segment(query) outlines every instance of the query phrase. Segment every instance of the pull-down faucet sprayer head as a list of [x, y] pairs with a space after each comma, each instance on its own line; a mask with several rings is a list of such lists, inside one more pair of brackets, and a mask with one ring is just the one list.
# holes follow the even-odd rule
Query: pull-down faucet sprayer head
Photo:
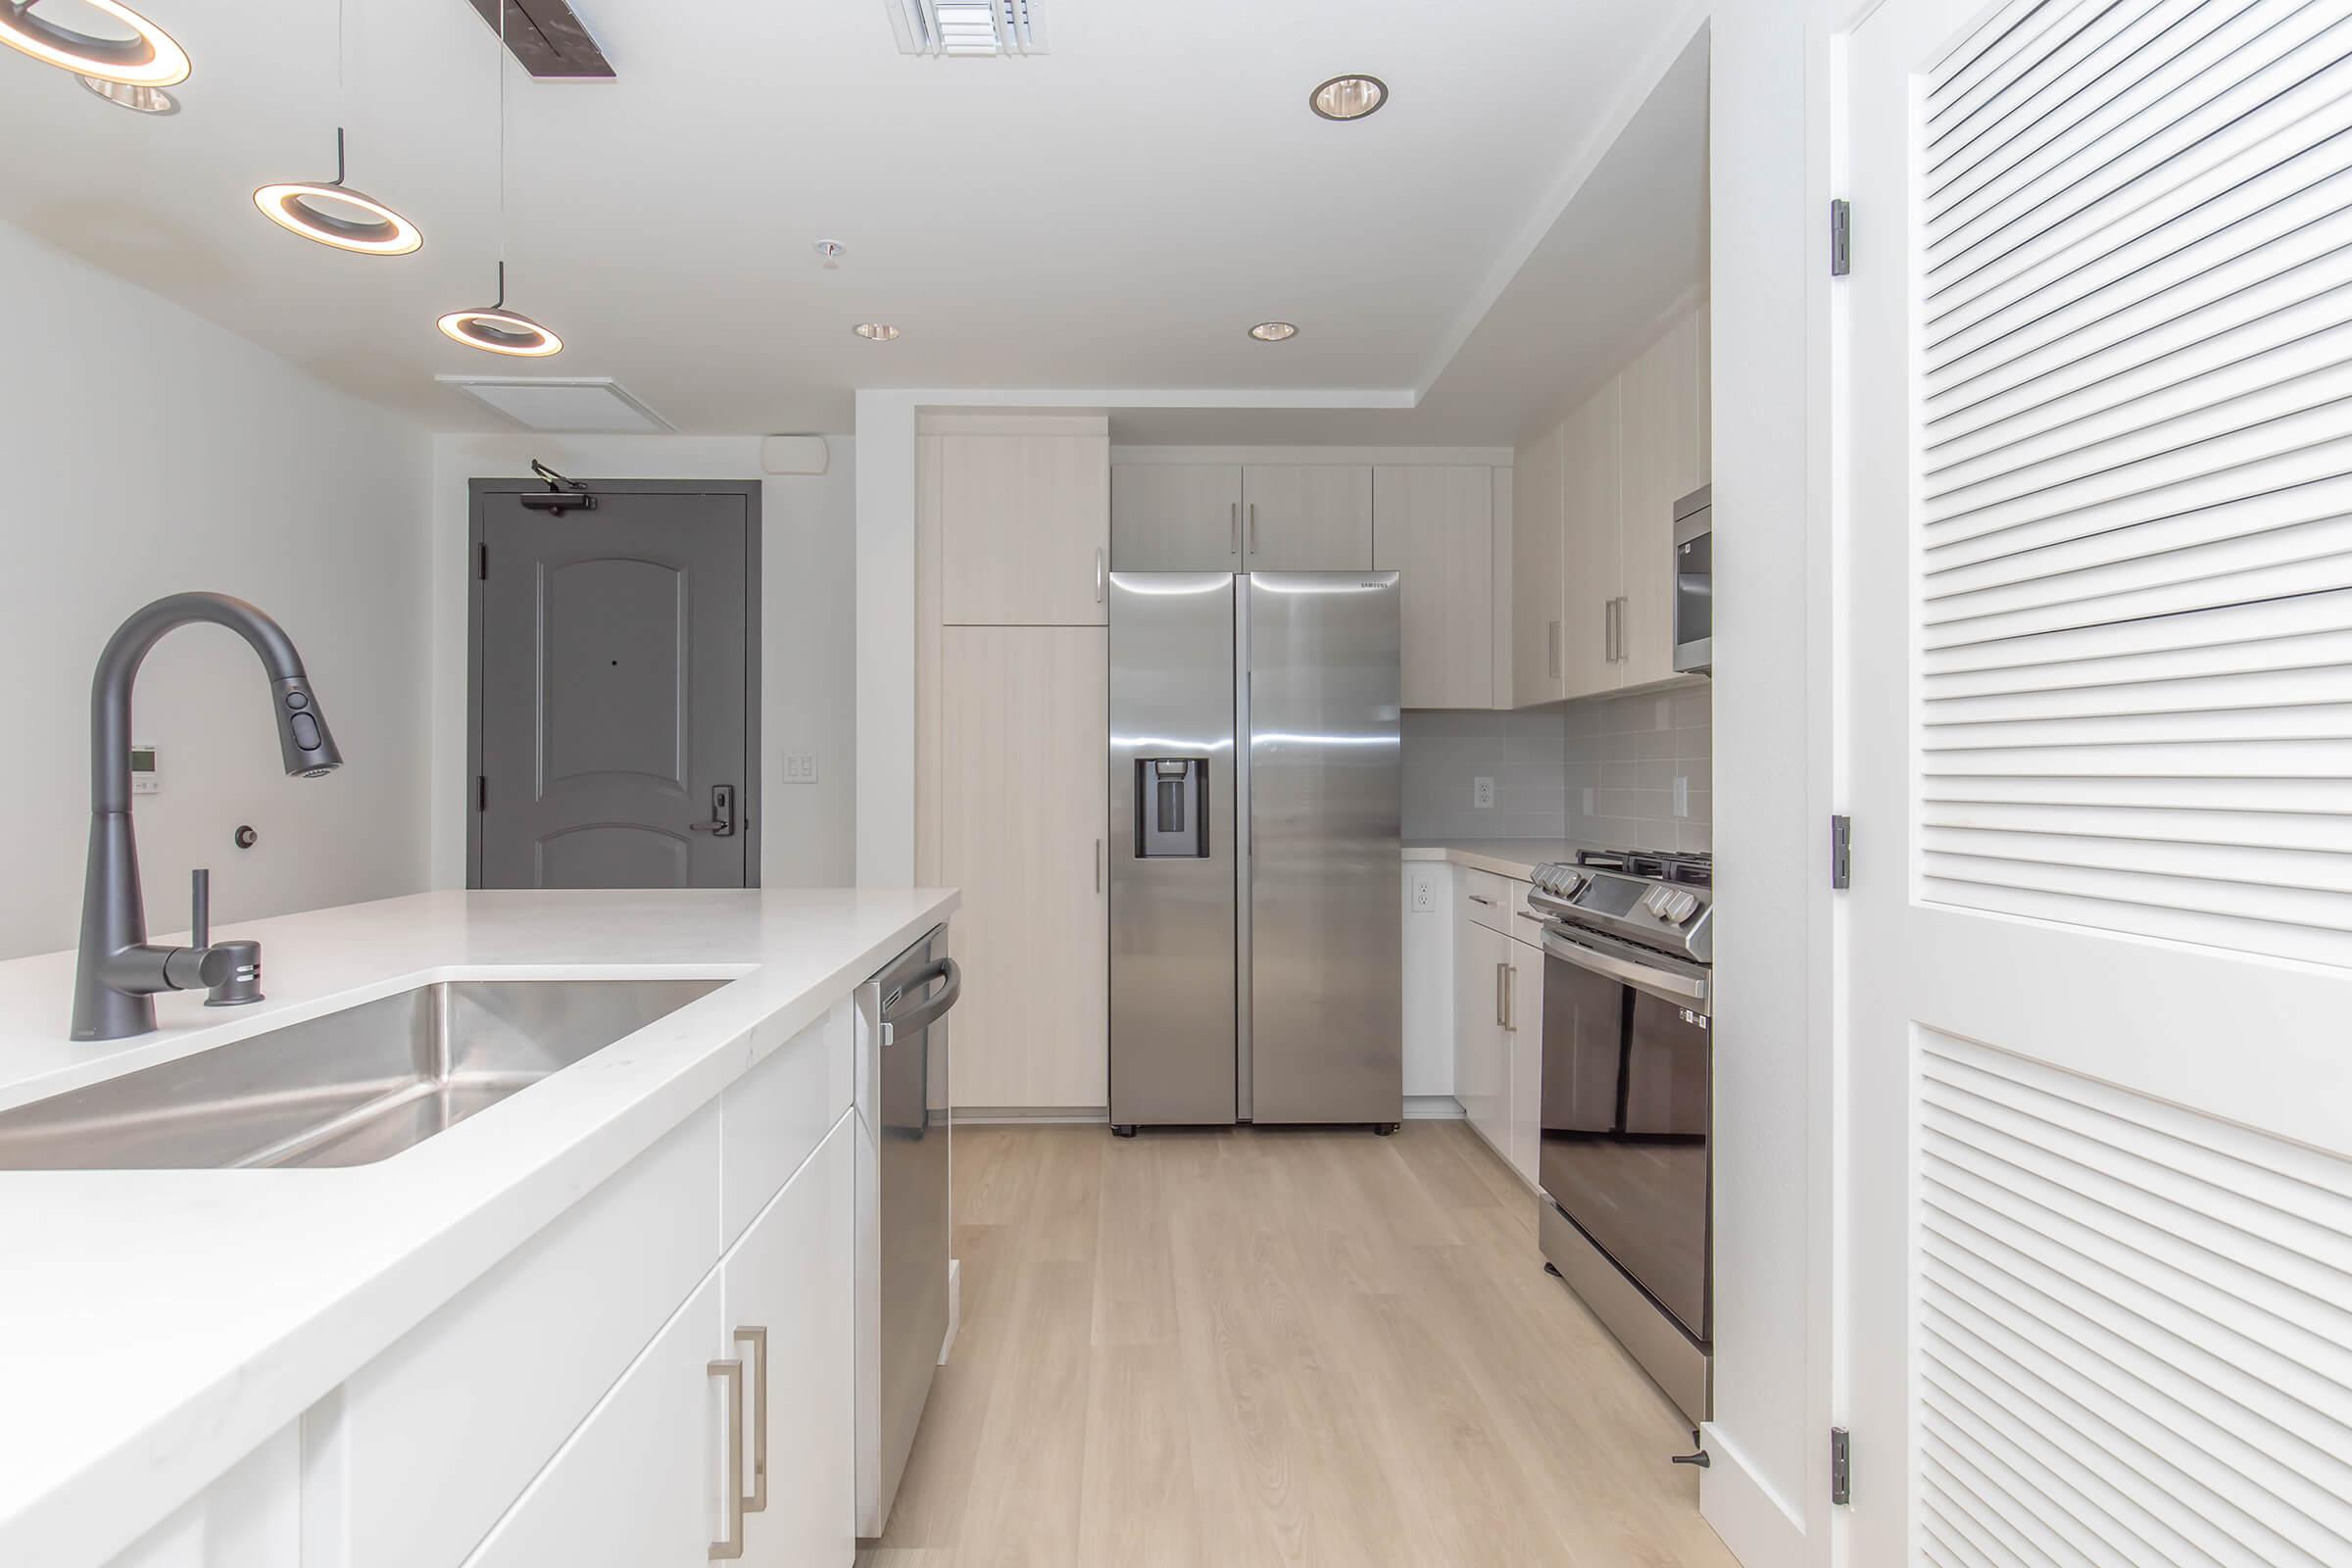
[[277, 727], [285, 772], [292, 777], [317, 778], [342, 765], [342, 759], [305, 674], [272, 682], [272, 692], [276, 705]]

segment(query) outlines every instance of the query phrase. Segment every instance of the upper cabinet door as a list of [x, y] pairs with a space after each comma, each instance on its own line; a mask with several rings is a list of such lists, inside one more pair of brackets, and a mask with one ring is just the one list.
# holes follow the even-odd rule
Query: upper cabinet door
[[1244, 563], [1247, 570], [1366, 570], [1373, 564], [1373, 479], [1368, 465], [1255, 465], [1244, 467]]
[[1109, 543], [1108, 435], [1105, 423], [1099, 433], [968, 433], [945, 427], [940, 432], [937, 484], [943, 623], [989, 625], [1084, 625], [1104, 623]]
[[1621, 377], [1607, 383], [1564, 421], [1562, 452], [1563, 480], [1561, 578], [1566, 586], [1558, 695], [1572, 698], [1612, 689], [1622, 684], [1622, 605], [1611, 606], [1624, 595], [1620, 531]]
[[1493, 505], [1491, 469], [1482, 466], [1384, 466], [1374, 469], [1373, 569], [1401, 573], [1401, 706], [1410, 709], [1482, 709], [1494, 704], [1494, 645]]
[[1557, 701], [1568, 694], [1564, 673], [1565, 645], [1573, 630], [1564, 625], [1563, 560], [1563, 471], [1564, 426], [1555, 425], [1518, 447], [1514, 457], [1511, 542], [1511, 618], [1510, 700], [1516, 708]]
[[1121, 571], [1190, 570], [1236, 571], [1243, 569], [1243, 472], [1239, 465], [1182, 464], [1119, 464], [1111, 474], [1111, 565]]
[[1705, 343], [1698, 313], [1683, 317], [1622, 374], [1623, 415], [1620, 534], [1623, 558], [1616, 684], [1639, 686], [1673, 677], [1673, 511], [1675, 502], [1707, 482], [1703, 407]]

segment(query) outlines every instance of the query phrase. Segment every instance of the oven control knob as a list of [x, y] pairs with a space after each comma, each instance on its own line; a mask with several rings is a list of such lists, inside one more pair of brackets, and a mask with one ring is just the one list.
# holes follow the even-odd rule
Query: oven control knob
[[1670, 906], [1665, 912], [1668, 920], [1679, 925], [1690, 919], [1698, 909], [1698, 901], [1695, 895], [1685, 891], [1679, 891], [1672, 895]]
[[1653, 886], [1645, 895], [1642, 901], [1643, 909], [1653, 915], [1664, 919], [1671, 905], [1673, 895], [1664, 886]]

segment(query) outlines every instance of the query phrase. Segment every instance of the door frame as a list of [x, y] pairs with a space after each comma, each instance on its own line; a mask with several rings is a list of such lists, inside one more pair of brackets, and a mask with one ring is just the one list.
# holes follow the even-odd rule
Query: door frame
[[[729, 496], [742, 498], [745, 506], [745, 703], [746, 766], [738, 800], [746, 860], [746, 889], [761, 887], [763, 742], [761, 732], [762, 480], [706, 480], [592, 479], [579, 481], [589, 492], [620, 495]], [[537, 478], [469, 478], [468, 483], [468, 532], [465, 563], [467, 596], [466, 745], [465, 774], [458, 786], [466, 792], [464, 813], [466, 824], [466, 888], [482, 888], [482, 813], [475, 780], [481, 776], [483, 662], [485, 612], [483, 577], [479, 567], [486, 545], [485, 501], [490, 497], [539, 492], [548, 487]]]

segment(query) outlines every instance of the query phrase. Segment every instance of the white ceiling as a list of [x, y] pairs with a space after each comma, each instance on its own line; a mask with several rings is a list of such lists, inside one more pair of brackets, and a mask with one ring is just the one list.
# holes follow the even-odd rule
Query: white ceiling
[[[361, 395], [451, 431], [507, 426], [435, 374], [612, 376], [684, 432], [847, 429], [857, 387], [1306, 388], [1429, 394], [1411, 411], [1135, 415], [1129, 440], [1507, 440], [1625, 347], [1703, 272], [1705, 43], [1685, 52], [1604, 160], [1594, 157], [1691, 30], [1689, 7], [1652, 0], [1487, 0], [1437, 8], [1407, 0], [1039, 0], [1053, 53], [1021, 60], [924, 60], [897, 52], [884, 0], [574, 0], [619, 73], [615, 83], [537, 83], [514, 74], [509, 302], [564, 335], [563, 357], [534, 366], [466, 351], [434, 332], [441, 311], [487, 302], [495, 287], [495, 42], [466, 0], [350, 0], [347, 86], [336, 87], [335, 0], [144, 0], [196, 60], [178, 116], [150, 120], [105, 105], [62, 74], [0, 50], [1, 217], [185, 305]], [[425, 250], [406, 260], [349, 256], [282, 234], [251, 208], [250, 190], [268, 180], [331, 177], [335, 124], [351, 127], [350, 183], [398, 207], [424, 229]], [[1308, 114], [1306, 91], [1341, 70], [1383, 75], [1395, 96], [1378, 116], [1343, 126]], [[1301, 324], [1294, 342], [1260, 346], [1243, 329], [1269, 317]], [[898, 323], [901, 341], [869, 345], [848, 331], [862, 318]], [[832, 271], [811, 251], [819, 238], [849, 247]]]

